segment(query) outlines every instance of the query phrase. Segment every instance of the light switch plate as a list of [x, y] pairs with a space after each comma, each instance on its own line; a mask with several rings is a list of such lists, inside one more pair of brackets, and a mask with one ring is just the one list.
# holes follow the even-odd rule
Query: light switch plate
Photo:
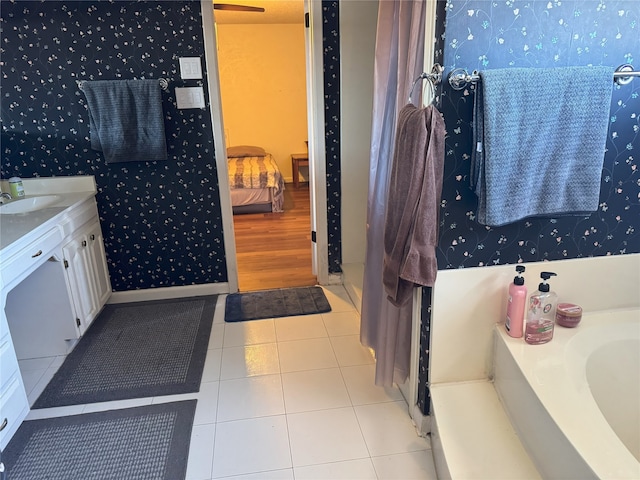
[[175, 90], [177, 109], [205, 108], [204, 96], [202, 87], [176, 87]]
[[201, 62], [200, 57], [180, 57], [179, 60], [181, 76], [182, 79], [202, 79], [202, 75]]

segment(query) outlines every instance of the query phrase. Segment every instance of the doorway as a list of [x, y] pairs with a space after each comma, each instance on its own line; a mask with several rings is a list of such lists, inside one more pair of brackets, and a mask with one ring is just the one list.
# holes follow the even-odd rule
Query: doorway
[[[313, 150], [307, 151], [307, 141], [317, 149], [317, 143], [311, 138], [307, 127], [308, 95], [305, 80], [306, 58], [303, 0], [298, 1], [299, 13], [294, 23], [271, 25], [258, 16], [250, 20], [239, 19], [228, 25], [216, 11], [216, 31], [204, 22], [211, 100], [216, 142], [216, 153], [222, 206], [230, 292], [318, 284], [314, 271], [311, 239], [312, 186]], [[286, 182], [284, 213], [256, 213], [237, 215], [223, 215], [230, 210], [226, 196], [230, 189], [225, 155], [227, 146], [252, 145], [261, 147], [273, 155]], [[293, 186], [292, 154], [307, 154], [309, 158], [309, 173], [303, 168], [300, 186]], [[213, 13], [208, 2], [202, 1], [203, 18], [212, 18]], [[291, 66], [293, 54], [297, 54], [296, 65]], [[268, 55], [273, 63], [266, 66]], [[297, 69], [294, 74], [288, 73], [292, 68]], [[223, 145], [217, 140], [225, 138]]]

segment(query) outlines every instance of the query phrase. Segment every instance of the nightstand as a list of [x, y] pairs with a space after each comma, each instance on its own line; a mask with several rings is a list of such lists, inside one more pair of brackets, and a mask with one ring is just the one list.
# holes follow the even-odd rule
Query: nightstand
[[292, 163], [292, 171], [294, 187], [298, 189], [299, 183], [299, 166], [307, 166], [307, 168], [309, 164], [308, 157], [308, 153], [299, 153], [291, 155]]

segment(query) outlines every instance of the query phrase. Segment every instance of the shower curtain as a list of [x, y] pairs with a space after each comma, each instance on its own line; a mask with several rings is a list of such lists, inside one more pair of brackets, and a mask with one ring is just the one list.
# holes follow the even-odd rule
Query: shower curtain
[[398, 112], [407, 102], [413, 81], [423, 72], [425, 5], [425, 0], [380, 0], [379, 5], [376, 39], [374, 73], [374, 91], [366, 238], [367, 242], [363, 282], [360, 341], [375, 350], [376, 362], [375, 384], [388, 387], [395, 383], [403, 383], [409, 375], [410, 359], [412, 303], [397, 308], [389, 302], [382, 283], [383, 243], [384, 224]]

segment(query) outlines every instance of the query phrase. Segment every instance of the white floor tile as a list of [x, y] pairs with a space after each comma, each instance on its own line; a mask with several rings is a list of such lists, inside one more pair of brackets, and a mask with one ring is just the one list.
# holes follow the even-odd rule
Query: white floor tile
[[370, 458], [356, 460], [301, 467], [294, 468], [295, 476], [295, 480], [377, 480], [376, 473]]
[[252, 419], [217, 423], [214, 451], [213, 478], [252, 473], [264, 472], [272, 470], [285, 469], [292, 467], [287, 430], [287, 423], [284, 416], [272, 416]]
[[260, 320], [240, 322], [226, 323], [224, 334], [224, 347], [232, 347], [268, 343], [272, 343], [276, 341], [276, 336], [274, 322], [272, 318], [265, 320]]
[[277, 470], [236, 476], [225, 477], [225, 480], [294, 480], [294, 474], [293, 469], [285, 469], [281, 470]]
[[272, 415], [280, 415], [285, 413], [281, 376], [277, 374], [222, 381], [220, 387], [217, 421], [219, 422], [260, 417]]
[[333, 312], [355, 311], [356, 310], [345, 288], [341, 285], [335, 285], [331, 286], [324, 286], [322, 287]]
[[205, 425], [197, 425], [193, 427], [191, 436], [189, 454], [186, 475], [186, 480], [210, 480], [212, 473], [213, 456], [215, 432], [216, 428], [215, 424], [207, 424]]
[[345, 312], [332, 312], [321, 314], [327, 331], [330, 336], [359, 335], [360, 331], [360, 318], [356, 311], [349, 311]]
[[59, 366], [51, 366], [42, 374], [37, 382], [31, 389], [27, 396], [29, 404], [32, 405], [37, 400], [53, 377], [59, 368]]
[[145, 398], [141, 398], [121, 400], [88, 404], [86, 404], [82, 413], [86, 413], [121, 409], [149, 405], [152, 403], [153, 397], [147, 397]]
[[218, 296], [216, 304], [215, 312], [214, 313], [213, 324], [225, 324], [225, 319], [224, 321], [225, 313], [225, 309], [227, 294], [223, 294]]
[[362, 365], [347, 367], [341, 367], [342, 373], [351, 401], [353, 405], [359, 405], [388, 402], [393, 401], [398, 401], [403, 399], [402, 393], [396, 386], [392, 387], [383, 387], [375, 385], [375, 364]]
[[25, 390], [28, 396], [31, 392], [38, 384], [46, 372], [46, 369], [42, 369], [40, 370], [29, 370], [25, 371], [21, 370], [21, 374]]
[[279, 342], [305, 339], [328, 337], [322, 318], [320, 314], [313, 315], [309, 315], [290, 317], [284, 317], [275, 319], [275, 324], [277, 339]]
[[223, 341], [225, 329], [225, 324], [213, 324], [211, 332], [208, 347], [209, 350], [214, 349], [221, 349], [223, 346]]
[[409, 416], [406, 403], [402, 401], [359, 406], [354, 407], [363, 434], [369, 451], [372, 456], [388, 455], [428, 449], [430, 448], [429, 442], [424, 438], [418, 436]]
[[282, 374], [286, 413], [294, 413], [350, 406], [350, 399], [339, 368], [287, 373]]
[[377, 474], [377, 478], [381, 480], [437, 480], [436, 472], [431, 450], [424, 450], [415, 452], [378, 457], [371, 458]]
[[294, 467], [365, 458], [370, 457], [352, 407], [293, 414], [287, 414], [292, 457]]
[[45, 370], [51, 366], [56, 357], [40, 357], [42, 358], [23, 359], [18, 361], [20, 371], [23, 372]]
[[201, 384], [194, 418], [194, 425], [208, 424], [216, 422], [216, 418], [218, 406], [219, 382], [207, 382]]
[[330, 368], [339, 366], [328, 338], [320, 338], [318, 339], [298, 340], [278, 343], [278, 348], [280, 359], [281, 370], [283, 373], [316, 369]]
[[204, 382], [212, 382], [220, 380], [221, 371], [222, 353], [223, 351], [220, 349], [215, 349], [213, 350], [207, 350], [206, 358], [201, 381]]
[[347, 336], [331, 337], [330, 339], [337, 359], [340, 366], [350, 366], [368, 364], [372, 364], [376, 362], [371, 351], [360, 343], [359, 335], [349, 335]]
[[225, 380], [261, 375], [266, 375], [280, 373], [278, 346], [274, 343], [240, 347], [223, 348], [222, 356], [222, 365], [220, 379]]
[[85, 405], [73, 405], [71, 406], [55, 407], [43, 409], [30, 410], [25, 420], [33, 420], [47, 418], [61, 417], [73, 415], [77, 415], [83, 413]]

